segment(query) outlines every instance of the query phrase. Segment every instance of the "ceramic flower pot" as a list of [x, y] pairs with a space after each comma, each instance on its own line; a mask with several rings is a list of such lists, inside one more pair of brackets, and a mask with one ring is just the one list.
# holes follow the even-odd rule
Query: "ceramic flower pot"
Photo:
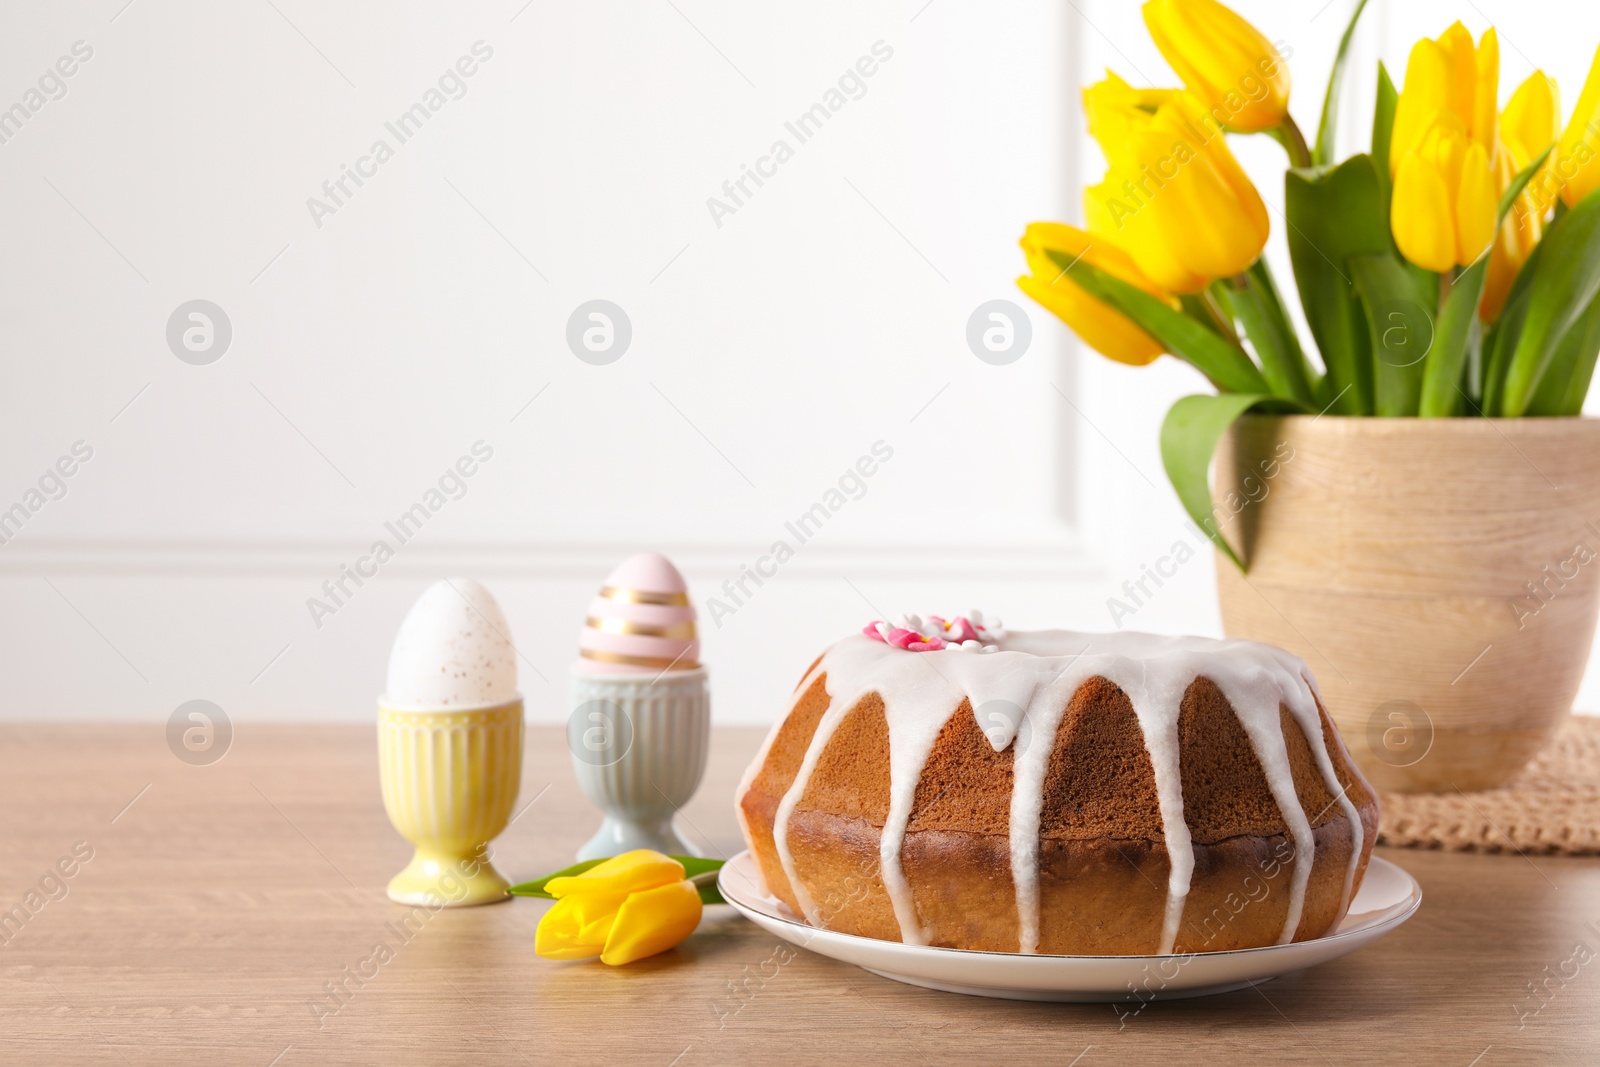
[[1387, 418], [1246, 416], [1219, 449], [1215, 477], [1218, 524], [1250, 565], [1246, 575], [1218, 555], [1218, 591], [1226, 633], [1281, 645], [1303, 657], [1316, 676], [1325, 704], [1362, 769], [1379, 787], [1413, 792], [1485, 789], [1502, 784], [1526, 765], [1569, 711], [1591, 652], [1600, 597], [1600, 420], [1585, 418]]

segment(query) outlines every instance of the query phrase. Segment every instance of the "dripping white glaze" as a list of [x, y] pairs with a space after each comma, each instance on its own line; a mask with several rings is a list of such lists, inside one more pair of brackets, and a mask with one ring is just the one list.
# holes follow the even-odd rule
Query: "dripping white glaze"
[[[1126, 633], [1091, 635], [1058, 630], [1010, 633], [995, 654], [980, 657], [959, 651], [910, 653], [858, 635], [830, 647], [796, 692], [802, 693], [823, 673], [831, 704], [820, 721], [792, 785], [780, 801], [774, 824], [775, 850], [808, 922], [825, 924], [797, 871], [788, 844], [788, 825], [823, 752], [842, 719], [870, 692], [882, 698], [890, 745], [890, 808], [881, 836], [880, 873], [906, 944], [928, 943], [901, 863], [901, 849], [917, 786], [935, 740], [965, 698], [981, 730], [996, 752], [1016, 742], [1009, 821], [1009, 847], [1023, 953], [1037, 952], [1039, 937], [1039, 836], [1044, 780], [1057, 729], [1073, 694], [1092, 677], [1104, 677], [1129, 696], [1152, 764], [1171, 869], [1159, 953], [1172, 952], [1194, 868], [1194, 850], [1183, 814], [1177, 723], [1183, 695], [1196, 677], [1210, 678], [1233, 706], [1281, 810], [1295, 850], [1289, 907], [1280, 944], [1294, 939], [1316, 850], [1309, 820], [1295, 793], [1279, 709], [1286, 706], [1308, 742], [1318, 769], [1352, 827], [1353, 846], [1344, 884], [1341, 912], [1348, 906], [1364, 838], [1358, 811], [1338, 781], [1326, 746], [1313, 688], [1303, 661], [1282, 650], [1255, 642]], [[739, 789], [745, 793], [780, 727], [775, 727]]]
[[831, 738], [838, 724], [855, 704], [853, 699], [849, 704], [835, 700], [820, 720], [791, 787], [784, 795], [775, 814], [774, 829], [774, 844], [782, 867], [806, 920], [814, 926], [826, 926], [807, 889], [797, 872], [788, 841], [788, 825], [793, 812], [803, 794], [822, 752]]
[[[1335, 797], [1346, 817], [1352, 833], [1352, 854], [1347, 866], [1342, 898], [1347, 907], [1354, 893], [1354, 880], [1364, 844], [1364, 825], [1355, 804], [1348, 796], [1348, 788], [1339, 784], [1326, 743], [1312, 744], [1311, 749], [1325, 784]], [[1291, 713], [1308, 738], [1324, 739], [1321, 717], [1313, 699], [1309, 712], [1302, 708], [1290, 707]], [[1339, 746], [1344, 764], [1353, 768], [1355, 764], [1335, 731], [1334, 743]], [[1308, 672], [1302, 672], [1302, 678], [1314, 694], [1318, 693], [1315, 681]]]
[[1298, 927], [1315, 852], [1315, 843], [1307, 816], [1295, 792], [1286, 740], [1281, 729], [1280, 704], [1290, 703], [1290, 696], [1282, 691], [1279, 680], [1265, 670], [1241, 677], [1235, 676], [1217, 684], [1233, 708], [1250, 741], [1293, 842], [1295, 861], [1292, 872], [1291, 891], [1284, 927], [1279, 937], [1279, 945], [1291, 942]]
[[[735, 793], [736, 798], [735, 813], [745, 840], [753, 840], [751, 829], [742, 801], [769, 757], [771, 749], [787, 720], [787, 715], [773, 724], [763, 741], [756, 755], [743, 774]], [[799, 699], [811, 686], [820, 668], [821, 656], [795, 688], [795, 700]], [[758, 887], [763, 894], [772, 895], [762, 868], [758, 863], [755, 867], [755, 875]]]
[[[783, 727], [785, 720], [781, 719], [774, 723], [763, 741], [758, 753], [746, 769], [736, 790], [735, 796], [741, 800], [750, 789], [759, 772], [768, 759], [773, 743]], [[749, 820], [742, 803], [735, 802], [735, 814], [746, 842], [754, 840]], [[772, 892], [760, 864], [755, 864], [755, 876], [759, 890], [763, 894], [770, 896]]]

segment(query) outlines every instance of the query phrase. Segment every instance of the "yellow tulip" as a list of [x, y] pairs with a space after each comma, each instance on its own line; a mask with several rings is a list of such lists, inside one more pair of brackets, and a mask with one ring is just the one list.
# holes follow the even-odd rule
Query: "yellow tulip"
[[1556, 82], [1541, 71], [1535, 71], [1514, 92], [1501, 115], [1500, 130], [1502, 141], [1514, 149], [1529, 161], [1554, 142], [1559, 132], [1559, 97]]
[[[1498, 318], [1519, 270], [1542, 235], [1544, 217], [1531, 192], [1524, 190], [1496, 234], [1490, 249], [1483, 292], [1479, 305], [1479, 316], [1486, 322], [1492, 322]], [[1495, 186], [1503, 192], [1515, 176], [1530, 161], [1518, 154], [1507, 141], [1502, 143], [1495, 167]]]
[[1086, 114], [1092, 124], [1095, 114], [1112, 115], [1125, 108], [1136, 108], [1152, 113], [1161, 105], [1183, 90], [1170, 88], [1140, 88], [1133, 86], [1112, 71], [1107, 70], [1105, 78], [1082, 90]]
[[1408, 153], [1419, 149], [1433, 126], [1442, 119], [1452, 122], [1483, 147], [1487, 155], [1495, 146], [1495, 119], [1497, 104], [1499, 55], [1496, 30], [1488, 29], [1475, 49], [1469, 32], [1457, 21], [1437, 41], [1423, 38], [1413, 46], [1394, 117], [1389, 160], [1391, 177], [1397, 176], [1400, 163]]
[[[1491, 322], [1499, 317], [1516, 275], [1542, 235], [1545, 217], [1558, 194], [1550, 178], [1550, 161], [1529, 182], [1498, 231], [1491, 247], [1483, 295], [1479, 307], [1480, 317]], [[1496, 192], [1503, 194], [1517, 174], [1553, 143], [1559, 131], [1559, 104], [1555, 82], [1541, 71], [1534, 72], [1515, 91], [1500, 117], [1500, 146], [1494, 163]]]
[[544, 889], [558, 899], [537, 925], [535, 950], [539, 956], [562, 961], [598, 957], [606, 964], [621, 965], [668, 950], [686, 939], [697, 927], [703, 911], [698, 889], [686, 879], [682, 863], [652, 850], [634, 850], [605, 861], [578, 875], [550, 879]]
[[1555, 184], [1568, 206], [1574, 206], [1600, 184], [1600, 109], [1600, 50], [1597, 51], [1579, 99], [1550, 161]]
[[1271, 228], [1264, 203], [1228, 147], [1220, 126], [1193, 94], [1173, 91], [1153, 110], [1138, 106], [1116, 87], [1120, 80], [1113, 76], [1083, 94], [1090, 130], [1109, 162], [1104, 181], [1085, 190], [1085, 214], [1091, 231], [1125, 249], [1143, 274], [1169, 293], [1196, 293], [1214, 278], [1236, 275], [1258, 259]]
[[1144, 20], [1158, 48], [1180, 77], [1189, 92], [1202, 101], [1220, 123], [1238, 132], [1261, 132], [1284, 123], [1290, 91], [1289, 68], [1275, 46], [1238, 14], [1215, 0], [1149, 0], [1143, 7]]
[[1016, 280], [1024, 292], [1067, 324], [1086, 344], [1117, 362], [1132, 365], [1147, 365], [1164, 352], [1162, 345], [1124, 315], [1096, 299], [1071, 280], [1070, 273], [1047, 255], [1051, 250], [1075, 260], [1080, 259], [1176, 306], [1177, 302], [1143, 275], [1128, 255], [1109, 240], [1060, 223], [1030, 223], [1021, 242], [1031, 273]]
[[1493, 239], [1497, 198], [1493, 166], [1498, 145], [1497, 131], [1498, 45], [1494, 29], [1487, 30], [1475, 49], [1469, 32], [1458, 21], [1436, 41], [1424, 38], [1413, 47], [1396, 109], [1390, 148], [1390, 168], [1394, 183], [1391, 216], [1392, 231], [1402, 254], [1411, 262], [1439, 273], [1475, 261]]

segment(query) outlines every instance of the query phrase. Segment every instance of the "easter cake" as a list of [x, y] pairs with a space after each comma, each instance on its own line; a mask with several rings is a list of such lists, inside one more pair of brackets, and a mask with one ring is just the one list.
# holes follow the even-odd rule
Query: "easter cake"
[[1361, 882], [1376, 834], [1379, 806], [1323, 709], [1305, 663], [1281, 649], [1253, 642], [1121, 633], [1011, 632], [975, 611], [953, 620], [908, 616], [898, 627], [878, 622], [830, 647], [814, 662], [744, 776], [736, 800], [743, 831], [769, 893], [813, 926], [904, 943], [1001, 952], [1124, 955], [1240, 949], [1317, 938], [1338, 926]]

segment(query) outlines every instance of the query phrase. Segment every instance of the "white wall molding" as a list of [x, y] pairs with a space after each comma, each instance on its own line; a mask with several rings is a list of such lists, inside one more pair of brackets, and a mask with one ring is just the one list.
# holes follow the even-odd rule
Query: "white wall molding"
[[[12, 542], [0, 547], [0, 576], [73, 575], [108, 577], [329, 577], [367, 552], [370, 542], [329, 540], [267, 541], [180, 539], [130, 541], [61, 539]], [[892, 575], [896, 577], [1096, 579], [1105, 569], [1065, 523], [1052, 530], [1035, 531], [1022, 537], [1002, 534], [984, 542], [803, 544], [779, 570], [786, 576]], [[403, 545], [379, 571], [382, 577], [432, 577], [463, 573], [486, 578], [557, 579], [603, 575], [622, 559], [644, 547], [635, 542], [555, 543], [527, 541], [444, 541]], [[690, 578], [722, 580], [769, 554], [773, 542], [654, 544], [647, 547], [667, 553]]]

